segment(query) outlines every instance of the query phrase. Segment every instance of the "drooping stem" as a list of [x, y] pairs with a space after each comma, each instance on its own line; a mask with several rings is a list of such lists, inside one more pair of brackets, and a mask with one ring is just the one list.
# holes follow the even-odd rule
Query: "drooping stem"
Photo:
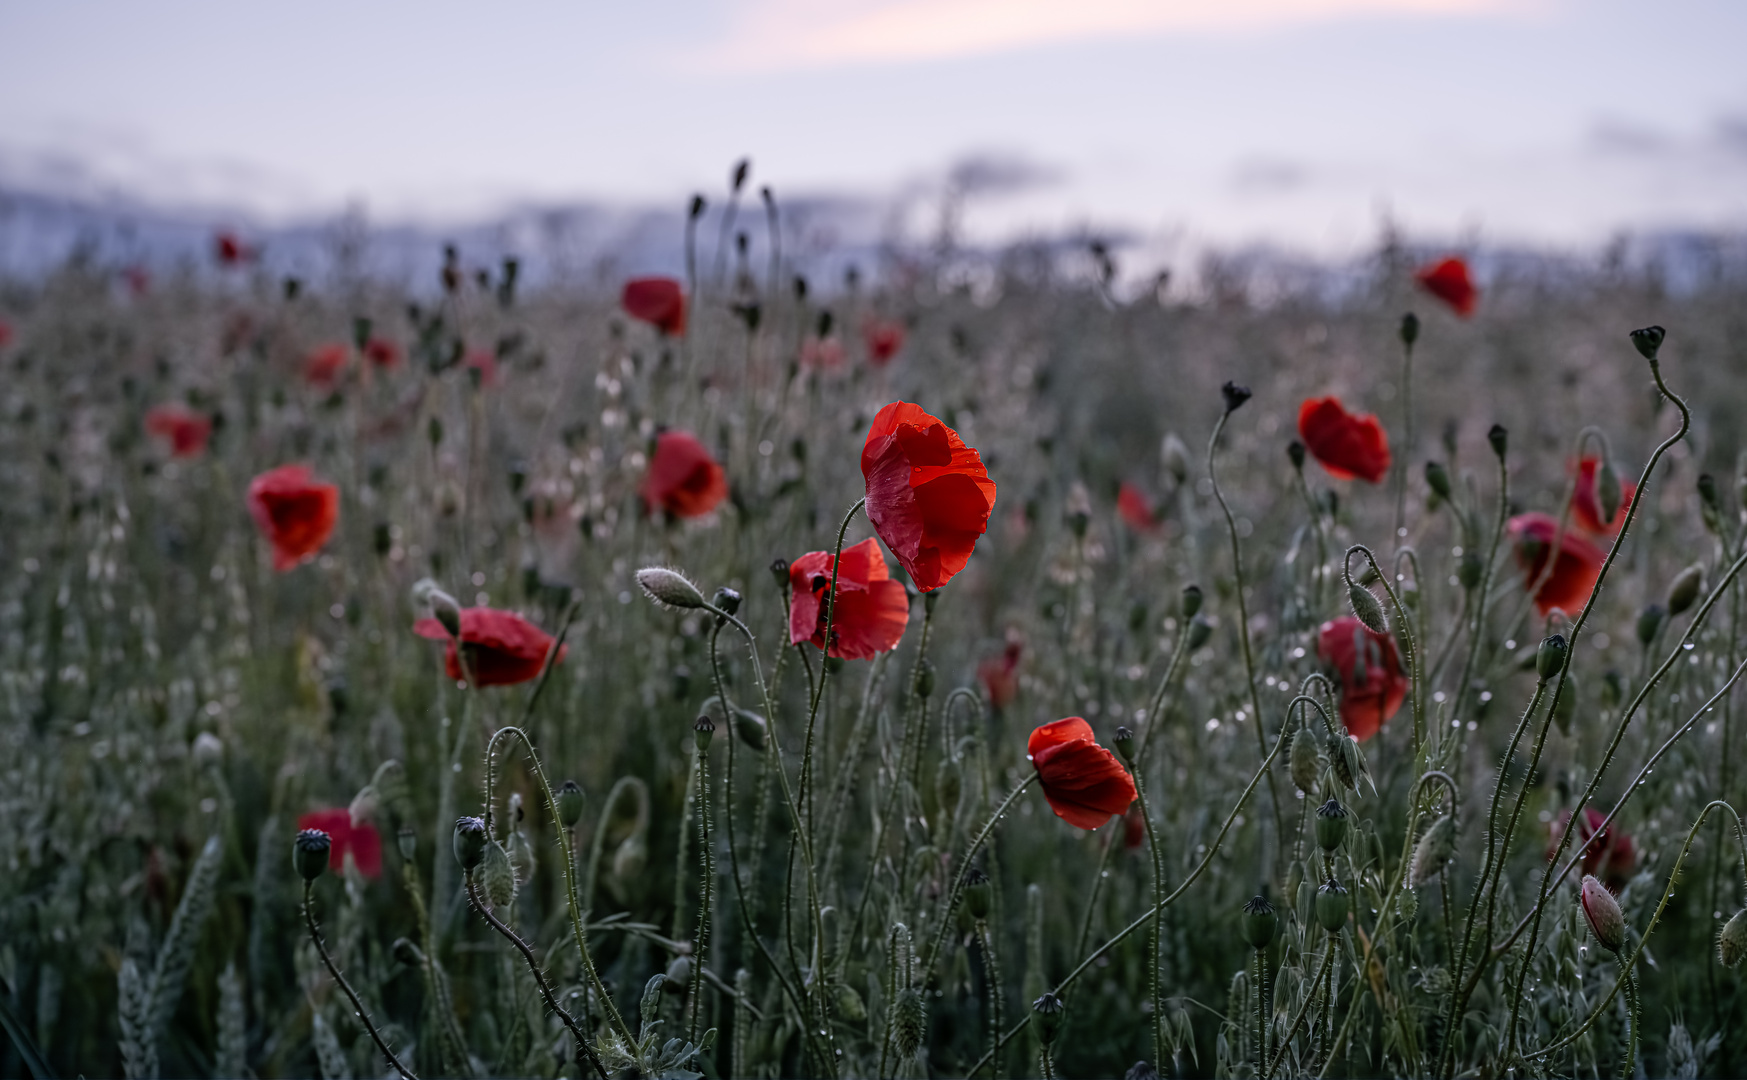
[[[927, 977], [940, 953], [947, 930], [952, 921], [952, 916], [962, 895], [964, 875], [961, 869], [954, 872], [952, 886], [941, 908], [936, 931], [927, 950], [923, 955], [920, 969], [923, 979]], [[1018, 783], [994, 812], [959, 860], [958, 867], [968, 867], [974, 857], [1017, 799], [1037, 780], [1037, 773], [1033, 772]]]
[[312, 881], [304, 880], [303, 912], [309, 935], [330, 975], [345, 993], [354, 1008], [355, 1014], [391, 1067], [405, 1080], [417, 1080], [416, 1076], [404, 1066], [386, 1042], [369, 1016], [361, 999], [339, 970], [325, 946], [314, 917], [312, 903]]

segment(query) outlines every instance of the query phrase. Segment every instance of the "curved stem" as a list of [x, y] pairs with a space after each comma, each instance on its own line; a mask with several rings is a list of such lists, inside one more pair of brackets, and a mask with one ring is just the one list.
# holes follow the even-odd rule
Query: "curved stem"
[[314, 918], [312, 906], [312, 881], [304, 880], [303, 912], [309, 935], [330, 975], [342, 989], [352, 1004], [355, 1014], [391, 1067], [405, 1080], [417, 1080], [416, 1076], [402, 1064], [369, 1017], [364, 1005], [356, 992], [340, 972], [326, 948]]
[[994, 812], [963, 855], [953, 875], [953, 883], [943, 904], [938, 927], [927, 950], [923, 955], [920, 970], [924, 979], [933, 968], [963, 889], [964, 870], [1015, 801], [1039, 778], [1035, 770], [1013, 789]]
[[1276, 1053], [1263, 1074], [1264, 1080], [1273, 1076], [1289, 1051], [1292, 1042], [1312, 1003], [1323, 997], [1316, 987], [1323, 982], [1332, 964], [1335, 952], [1336, 934], [1328, 934], [1322, 962], [1311, 983], [1312, 991], [1304, 1000], [1283, 1037]]

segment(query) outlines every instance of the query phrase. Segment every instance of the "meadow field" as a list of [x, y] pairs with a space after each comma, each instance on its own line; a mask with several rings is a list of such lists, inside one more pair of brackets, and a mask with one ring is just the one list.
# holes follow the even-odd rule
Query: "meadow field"
[[517, 262], [455, 250], [437, 280], [402, 286], [339, 272], [289, 279], [228, 233], [198, 262], [146, 271], [87, 257], [0, 291], [0, 1074], [47, 1076], [1705, 1076], [1747, 1071], [1744, 761], [1734, 719], [1747, 547], [1747, 279], [1727, 269], [1679, 283], [1641, 262], [1492, 263], [1477, 288], [1451, 253], [1393, 240], [1338, 275], [1296, 277], [1211, 261], [1195, 280], [1137, 289], [1103, 247], [893, 252], [827, 281], [772, 243], [782, 207], [745, 189], [695, 208], [680, 275], [553, 279]]

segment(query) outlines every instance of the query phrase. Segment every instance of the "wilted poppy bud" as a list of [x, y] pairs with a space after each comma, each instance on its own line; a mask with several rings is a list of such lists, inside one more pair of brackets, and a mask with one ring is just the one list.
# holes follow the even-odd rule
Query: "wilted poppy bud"
[[984, 872], [972, 866], [964, 875], [963, 895], [966, 909], [973, 919], [980, 921], [986, 920], [990, 912], [992, 897], [992, 888], [990, 880]]
[[919, 696], [925, 699], [931, 696], [935, 687], [935, 671], [933, 665], [924, 659], [919, 665], [916, 676], [916, 689]]
[[740, 606], [742, 599], [741, 595], [737, 590], [724, 586], [717, 589], [714, 595], [712, 603], [717, 608], [731, 616], [736, 614]]
[[1403, 315], [1399, 327], [1399, 337], [1404, 345], [1410, 347], [1415, 343], [1419, 335], [1420, 327], [1420, 322], [1417, 316], [1411, 311]]
[[1563, 666], [1567, 650], [1567, 642], [1563, 635], [1555, 634], [1543, 639], [1538, 649], [1536, 659], [1536, 669], [1538, 677], [1543, 682], [1557, 675]]
[[1487, 435], [1488, 441], [1496, 456], [1502, 461], [1506, 456], [1508, 440], [1507, 430], [1502, 425], [1494, 424], [1489, 430]]
[[460, 608], [458, 602], [431, 578], [422, 578], [413, 587], [413, 595], [416, 605], [429, 608], [434, 616], [452, 638], [459, 639], [461, 632]]
[[1302, 792], [1309, 794], [1315, 790], [1321, 765], [1318, 741], [1308, 726], [1301, 726], [1293, 738], [1289, 753], [1289, 772], [1295, 786]]
[[767, 733], [767, 724], [762, 716], [745, 709], [735, 709], [733, 716], [735, 732], [743, 743], [755, 750], [763, 751], [766, 745]]
[[636, 578], [638, 584], [652, 600], [661, 605], [678, 609], [694, 609], [705, 607], [704, 597], [695, 585], [678, 572], [663, 567], [648, 567], [637, 571]]
[[1425, 466], [1425, 477], [1429, 488], [1440, 498], [1446, 500], [1450, 499], [1452, 494], [1452, 486], [1449, 474], [1443, 463], [1436, 461], [1428, 461]]
[[1190, 469], [1187, 447], [1175, 433], [1167, 433], [1161, 444], [1161, 457], [1163, 465], [1179, 484], [1186, 481]]
[[1349, 824], [1349, 812], [1337, 799], [1332, 798], [1317, 808], [1314, 828], [1317, 844], [1323, 851], [1332, 853], [1339, 848], [1347, 835]]
[[1256, 895], [1242, 906], [1242, 932], [1244, 939], [1253, 949], [1260, 950], [1267, 948], [1274, 938], [1279, 922], [1273, 906], [1264, 895]]
[[463, 816], [456, 821], [452, 844], [455, 857], [465, 871], [471, 871], [477, 868], [484, 859], [489, 840], [484, 821], [477, 817]]
[[1287, 452], [1289, 459], [1295, 470], [1302, 471], [1307, 452], [1304, 443], [1294, 440], [1287, 446]]
[[1465, 590], [1471, 590], [1479, 586], [1484, 572], [1484, 561], [1477, 551], [1465, 550], [1458, 565], [1457, 574], [1459, 582]]
[[1592, 875], [1586, 875], [1581, 883], [1580, 902], [1583, 913], [1599, 944], [1610, 952], [1617, 953], [1624, 944], [1625, 934], [1625, 925], [1622, 911], [1617, 901], [1602, 883]]
[[1134, 763], [1133, 758], [1134, 731], [1126, 726], [1118, 726], [1113, 734], [1112, 742], [1125, 763], [1132, 769]]
[[584, 791], [575, 780], [566, 780], [560, 787], [555, 797], [561, 825], [566, 829], [574, 828], [583, 814], [586, 800]]
[[1649, 327], [1634, 330], [1630, 332], [1631, 340], [1639, 352], [1648, 360], [1655, 361], [1660, 347], [1666, 336], [1666, 330], [1657, 324]]
[[1060, 998], [1052, 992], [1047, 992], [1034, 1001], [1032, 1007], [1037, 1017], [1039, 1026], [1039, 1040], [1045, 1045], [1051, 1045], [1059, 1032], [1065, 1007]]
[[707, 752], [716, 726], [708, 715], [699, 715], [693, 724], [694, 738], [694, 744], [700, 753]]
[[1318, 922], [1328, 933], [1337, 933], [1344, 925], [1347, 919], [1350, 898], [1347, 890], [1331, 877], [1318, 889], [1315, 902], [1315, 911]]
[[1447, 814], [1438, 819], [1421, 838], [1414, 851], [1410, 871], [1410, 880], [1413, 887], [1418, 888], [1443, 868], [1454, 857], [1456, 837], [1454, 816]]
[[1248, 387], [1239, 385], [1232, 381], [1228, 381], [1221, 386], [1221, 392], [1227, 414], [1235, 411], [1251, 398], [1252, 392]]
[[411, 825], [403, 824], [398, 829], [396, 835], [397, 848], [402, 855], [403, 861], [410, 862], [415, 858], [417, 851], [417, 832]]
[[1180, 614], [1185, 620], [1192, 619], [1200, 612], [1204, 598], [1203, 592], [1198, 585], [1190, 584], [1183, 589], [1180, 601]]
[[1206, 644], [1211, 636], [1213, 628], [1211, 623], [1200, 616], [1196, 616], [1190, 622], [1187, 632], [1187, 644], [1189, 652], [1194, 652]]
[[1349, 598], [1351, 607], [1356, 617], [1371, 631], [1380, 635], [1388, 633], [1388, 626], [1383, 607], [1375, 595], [1367, 589], [1355, 583], [1349, 587]]
[[1653, 603], [1644, 607], [1638, 617], [1636, 624], [1636, 635], [1641, 644], [1647, 647], [1656, 639], [1667, 613], [1661, 605]]
[[328, 867], [331, 855], [331, 840], [329, 834], [321, 830], [307, 829], [299, 831], [294, 841], [294, 867], [305, 882], [312, 882], [322, 875]]
[[1700, 564], [1693, 564], [1681, 572], [1671, 584], [1667, 597], [1667, 611], [1670, 616], [1678, 616], [1690, 608], [1695, 603], [1703, 588], [1704, 582], [1704, 567]]
[[790, 585], [790, 565], [787, 559], [779, 557], [772, 561], [769, 570], [779, 590], [787, 590]]
[[661, 989], [676, 994], [683, 993], [689, 982], [692, 970], [692, 961], [689, 955], [682, 954], [675, 957], [669, 964], [665, 973], [666, 980]]
[[1595, 478], [1595, 493], [1601, 521], [1609, 526], [1613, 523], [1623, 500], [1623, 492], [1621, 482], [1610, 460], [1605, 458], [1599, 466]]
[[1718, 937], [1718, 959], [1725, 967], [1736, 967], [1747, 952], [1747, 908], [1735, 913], [1722, 928]]

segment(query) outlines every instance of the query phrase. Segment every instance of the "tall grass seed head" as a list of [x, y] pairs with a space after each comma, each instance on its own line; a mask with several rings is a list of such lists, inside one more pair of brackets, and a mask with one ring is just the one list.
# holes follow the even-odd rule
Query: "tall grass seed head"
[[1445, 867], [1454, 857], [1456, 850], [1456, 831], [1454, 815], [1446, 814], [1437, 819], [1421, 838], [1414, 851], [1411, 864], [1410, 879], [1413, 888], [1418, 888]]
[[331, 840], [328, 833], [315, 829], [305, 829], [298, 833], [294, 841], [293, 855], [294, 867], [305, 882], [313, 882], [327, 870], [331, 856]]

